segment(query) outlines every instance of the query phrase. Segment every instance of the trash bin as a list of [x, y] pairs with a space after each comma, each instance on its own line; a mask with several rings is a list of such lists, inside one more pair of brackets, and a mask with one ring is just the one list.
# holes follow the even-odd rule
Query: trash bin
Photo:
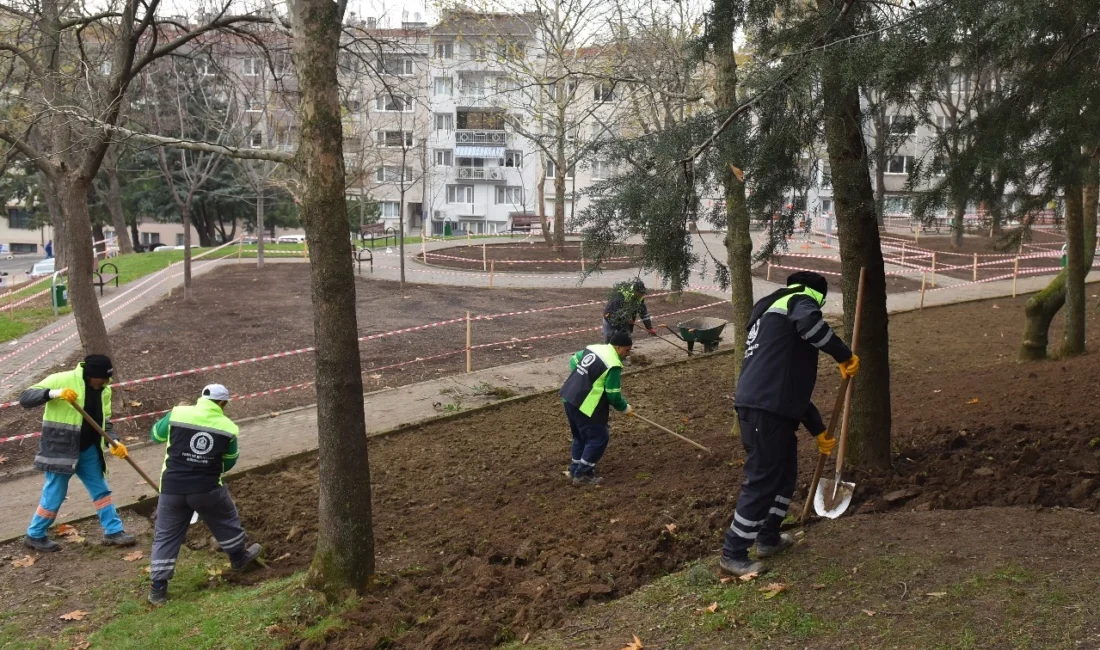
[[53, 306], [56, 308], [62, 308], [67, 306], [67, 286], [64, 284], [57, 284], [53, 286]]
[[452, 236], [452, 231], [451, 222], [445, 220], [444, 225], [444, 237], [448, 237]]

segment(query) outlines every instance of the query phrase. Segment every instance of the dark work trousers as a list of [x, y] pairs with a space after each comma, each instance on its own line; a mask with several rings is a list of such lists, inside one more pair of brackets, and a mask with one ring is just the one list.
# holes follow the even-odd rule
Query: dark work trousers
[[732, 559], [746, 559], [748, 550], [756, 543], [764, 546], [779, 544], [780, 526], [787, 513], [797, 481], [797, 444], [796, 431], [799, 425], [798, 421], [758, 409], [740, 408], [738, 412], [743, 446], [747, 453], [744, 468], [744, 478], [732, 522], [725, 534], [722, 555]]
[[632, 334], [634, 327], [633, 322], [620, 326], [612, 325], [606, 318], [602, 318], [602, 333], [604, 337], [605, 343], [610, 343], [610, 340], [613, 334], [618, 331], [623, 331], [628, 334]]
[[609, 443], [609, 427], [607, 423], [597, 421], [581, 413], [579, 409], [571, 404], [563, 403], [572, 434], [571, 460], [569, 471], [572, 476], [587, 476], [594, 475], [596, 465], [603, 455]]
[[156, 581], [170, 580], [174, 574], [178, 553], [185, 540], [193, 512], [197, 512], [223, 550], [234, 560], [243, 554], [247, 541], [247, 537], [241, 525], [236, 507], [225, 485], [209, 492], [185, 495], [161, 494], [158, 504], [151, 560], [151, 580]]

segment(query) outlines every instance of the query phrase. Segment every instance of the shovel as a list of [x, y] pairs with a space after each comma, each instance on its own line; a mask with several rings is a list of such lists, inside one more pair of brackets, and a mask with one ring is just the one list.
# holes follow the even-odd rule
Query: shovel
[[643, 422], [675, 437], [709, 454], [712, 453], [710, 449], [686, 437], [676, 433], [634, 412], [633, 416]]
[[[852, 389], [851, 379], [842, 379], [830, 420], [829, 431], [834, 431], [843, 412], [836, 473], [833, 479], [821, 479], [828, 456], [820, 454], [810, 486], [815, 512], [820, 516], [835, 519], [845, 512], [852, 499], [855, 483], [846, 483], [841, 480], [846, 447]], [[852, 348], [853, 354], [857, 351], [861, 317], [863, 293], [865, 281], [865, 269], [861, 268], [857, 292], [857, 299], [852, 334]], [[804, 524], [809, 514], [810, 502], [809, 497], [804, 505], [800, 523]]]
[[[684, 352], [690, 353], [686, 348], [677, 344], [670, 340], [669, 340], [658, 334], [651, 334], [651, 336], [660, 340]], [[663, 325], [662, 326], [667, 328], [667, 326]]]
[[[72, 406], [93, 429], [97, 431], [110, 447], [115, 447], [118, 443], [105, 432], [95, 420], [91, 418], [83, 408], [79, 404], [72, 403]], [[153, 481], [149, 475], [143, 471], [128, 454], [125, 459], [138, 474], [159, 494], [159, 487], [157, 483]], [[198, 522], [198, 512], [193, 512], [190, 524], [194, 524]]]

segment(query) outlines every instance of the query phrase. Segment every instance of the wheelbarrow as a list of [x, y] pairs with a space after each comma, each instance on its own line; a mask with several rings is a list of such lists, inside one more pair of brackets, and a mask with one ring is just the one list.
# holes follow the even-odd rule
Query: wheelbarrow
[[713, 352], [719, 345], [721, 338], [721, 334], [728, 321], [711, 317], [698, 317], [678, 324], [679, 334], [666, 325], [666, 329], [686, 343], [689, 356], [693, 354], [694, 345], [697, 341], [702, 344], [705, 352]]

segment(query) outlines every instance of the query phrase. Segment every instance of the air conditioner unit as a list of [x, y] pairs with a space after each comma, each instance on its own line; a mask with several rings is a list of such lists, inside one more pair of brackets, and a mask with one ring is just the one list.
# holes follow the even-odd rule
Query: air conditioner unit
[[433, 215], [433, 220], [440, 221], [444, 219], [444, 212], [441, 210], [434, 210]]
[[503, 174], [501, 168], [489, 168], [487, 171], [489, 179], [495, 180], [499, 180], [503, 178]]

